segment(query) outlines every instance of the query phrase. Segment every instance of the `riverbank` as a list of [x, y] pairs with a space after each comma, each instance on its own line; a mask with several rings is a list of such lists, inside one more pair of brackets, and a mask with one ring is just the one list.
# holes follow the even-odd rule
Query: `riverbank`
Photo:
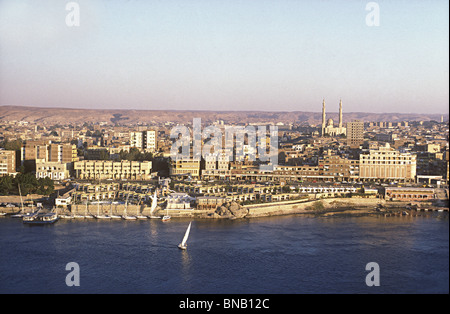
[[[309, 199], [275, 202], [272, 203], [238, 206], [232, 202], [224, 208], [221, 206], [214, 210], [169, 210], [169, 214], [173, 217], [181, 217], [213, 219], [236, 219], [266, 217], [299, 214], [304, 214], [322, 216], [336, 216], [340, 215], [353, 216], [387, 216], [410, 215], [415, 216], [420, 211], [425, 211], [430, 212], [440, 210], [448, 212], [448, 207], [437, 206], [431, 202], [422, 202], [415, 206], [411, 206], [410, 202], [387, 201], [375, 198], [330, 198], [318, 200], [307, 200]], [[165, 211], [161, 210], [161, 214]]]
[[[384, 216], [411, 215], [417, 215], [417, 212], [449, 211], [448, 202], [439, 204], [431, 201], [419, 202], [412, 204], [409, 202], [391, 201], [375, 198], [329, 198], [325, 199], [314, 200], [306, 199], [275, 202], [263, 204], [243, 205], [233, 202], [223, 204], [215, 209], [208, 210], [186, 209], [175, 210], [173, 209], [167, 211], [171, 217], [177, 218], [222, 219], [231, 219], [252, 218], [299, 214], [308, 214], [327, 217], [328, 216], [345, 215], [350, 216], [368, 216], [379, 215]], [[72, 215], [75, 214], [90, 214], [123, 215], [126, 213], [129, 215], [144, 215], [148, 216], [151, 214], [150, 207], [139, 205], [128, 205], [126, 208], [123, 204], [119, 205], [89, 205], [74, 205], [66, 209], [58, 208], [58, 214]], [[10, 213], [16, 213], [21, 209], [17, 207], [3, 207], [0, 211]], [[166, 214], [166, 210], [158, 206], [153, 216], [162, 216]], [[33, 209], [25, 207], [24, 212], [29, 212]]]
[[253, 207], [249, 208], [248, 218], [255, 217], [262, 217], [295, 214], [310, 214], [322, 216], [348, 215], [359, 216], [382, 215], [380, 216], [413, 215], [418, 211], [436, 211], [440, 210], [449, 212], [448, 203], [447, 207], [437, 206], [431, 202], [422, 202], [411, 206], [411, 202], [388, 201], [375, 198], [330, 198], [328, 199], [314, 200], [288, 204], [275, 204], [271, 206], [261, 207]]

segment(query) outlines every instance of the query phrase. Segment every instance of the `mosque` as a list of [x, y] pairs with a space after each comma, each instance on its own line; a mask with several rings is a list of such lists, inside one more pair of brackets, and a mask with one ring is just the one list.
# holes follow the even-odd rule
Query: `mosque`
[[342, 114], [342, 100], [340, 100], [339, 107], [339, 122], [338, 126], [334, 126], [334, 122], [332, 119], [328, 119], [328, 121], [326, 121], [326, 117], [325, 100], [323, 100], [322, 117], [321, 136], [327, 135], [332, 136], [342, 135], [340, 134], [346, 135], [346, 129], [343, 125]]

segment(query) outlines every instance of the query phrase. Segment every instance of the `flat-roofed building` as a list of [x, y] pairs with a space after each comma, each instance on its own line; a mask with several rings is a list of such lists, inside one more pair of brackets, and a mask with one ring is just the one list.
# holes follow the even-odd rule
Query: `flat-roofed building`
[[186, 159], [181, 159], [173, 160], [170, 166], [170, 175], [173, 176], [186, 176], [199, 177], [200, 175], [200, 160], [192, 159], [188, 158]]
[[359, 179], [359, 160], [355, 160], [339, 156], [328, 151], [319, 159], [319, 167], [323, 176], [328, 177], [333, 177], [333, 181], [353, 181]]
[[62, 180], [66, 179], [70, 177], [70, 163], [55, 162], [51, 162], [38, 160], [36, 163], [36, 178], [49, 178], [53, 180]]
[[381, 147], [376, 150], [371, 150], [367, 153], [360, 154], [359, 167], [359, 171], [360, 179], [364, 180], [387, 181], [414, 182], [416, 175], [416, 155], [409, 153], [401, 153], [393, 148], [387, 143], [385, 147]]
[[78, 160], [77, 154], [77, 150], [76, 145], [72, 144], [52, 144], [48, 141], [28, 141], [21, 147], [21, 163], [23, 164], [28, 161], [45, 160], [43, 161], [68, 163], [73, 162]]
[[16, 173], [16, 152], [13, 150], [5, 150], [1, 149], [0, 152], [0, 176], [11, 175], [15, 175]]
[[118, 162], [103, 160], [84, 160], [75, 162], [74, 165], [75, 177], [81, 179], [87, 179], [91, 180], [98, 179], [116, 179], [147, 180], [151, 179], [152, 161], [129, 161], [123, 160]]
[[148, 131], [144, 131], [130, 132], [130, 146], [132, 147], [136, 147], [144, 150], [145, 151], [153, 152], [157, 150], [157, 132], [154, 130], [146, 130]]
[[209, 196], [202, 196], [196, 198], [197, 208], [199, 210], [211, 210], [215, 209], [227, 200], [223, 197]]
[[48, 161], [55, 162], [70, 163], [78, 160], [77, 153], [76, 145], [72, 144], [51, 144], [49, 145], [48, 146]]
[[363, 144], [364, 140], [364, 122], [356, 120], [355, 121], [349, 122], [348, 122], [346, 127], [347, 145], [348, 145], [352, 147], [356, 147]]
[[431, 200], [435, 199], [435, 189], [431, 188], [427, 188], [405, 187], [385, 187], [385, 199], [388, 199], [404, 201], [416, 201]]

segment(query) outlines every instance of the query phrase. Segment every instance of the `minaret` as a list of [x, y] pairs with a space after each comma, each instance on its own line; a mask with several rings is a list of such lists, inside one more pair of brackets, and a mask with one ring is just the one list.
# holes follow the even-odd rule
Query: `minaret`
[[326, 125], [326, 120], [325, 105], [325, 101], [323, 98], [322, 118], [322, 134], [321, 134], [323, 137], [325, 129]]
[[342, 100], [340, 100], [339, 107], [339, 127], [341, 130], [342, 126], [342, 122], [343, 124], [342, 117]]

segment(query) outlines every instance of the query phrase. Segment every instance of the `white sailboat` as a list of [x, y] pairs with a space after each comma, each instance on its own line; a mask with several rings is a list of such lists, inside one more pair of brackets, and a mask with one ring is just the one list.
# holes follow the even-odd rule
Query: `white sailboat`
[[119, 215], [115, 214], [113, 214], [112, 207], [113, 202], [114, 204], [115, 198], [115, 194], [113, 200], [110, 204], [110, 208], [111, 216], [109, 216], [113, 219], [120, 219], [123, 218]]
[[20, 184], [18, 184], [19, 193], [21, 202], [21, 211], [20, 209], [19, 213], [15, 214], [10, 217], [15, 218], [21, 218], [25, 216], [23, 215], [28, 215], [24, 213], [23, 202], [23, 201], [21, 193]]
[[76, 219], [84, 219], [85, 217], [85, 215], [79, 214], [78, 211], [78, 205], [76, 208], [76, 212], [73, 217]]
[[183, 249], [181, 250], [186, 250], [187, 246], [187, 241], [189, 236], [191, 225], [192, 222], [191, 221], [186, 231], [182, 241], [178, 246], [178, 248]]
[[172, 218], [171, 217], [168, 213], [168, 210], [166, 207], [166, 214], [162, 217], [162, 221], [168, 221]]
[[[101, 216], [99, 213], [99, 201], [97, 201], [97, 216], [96, 214], [95, 218], [100, 219], [111, 219], [111, 217], [107, 215], [102, 214]], [[102, 211], [103, 213], [103, 208]]]
[[[137, 220], [138, 219], [148, 219], [148, 217], [139, 213], [136, 215]], [[138, 206], [140, 205], [141, 201], [139, 201]]]
[[59, 218], [66, 219], [71, 219], [76, 218], [72, 215], [70, 215], [62, 214], [58, 216]]
[[94, 216], [88, 213], [88, 200], [86, 200], [86, 205], [84, 218], [89, 219], [91, 219], [96, 218]]
[[127, 207], [129, 194], [128, 193], [126, 200], [124, 212], [124, 215], [122, 217], [123, 219], [128, 220], [135, 220], [138, 219], [134, 216], [128, 216], [127, 213]]
[[155, 212], [157, 205], [157, 197], [156, 190], [155, 188], [154, 196], [152, 198], [152, 202], [151, 207], [150, 214], [149, 218], [158, 218], [158, 219], [162, 217], [156, 216], [154, 216], [153, 213]]

